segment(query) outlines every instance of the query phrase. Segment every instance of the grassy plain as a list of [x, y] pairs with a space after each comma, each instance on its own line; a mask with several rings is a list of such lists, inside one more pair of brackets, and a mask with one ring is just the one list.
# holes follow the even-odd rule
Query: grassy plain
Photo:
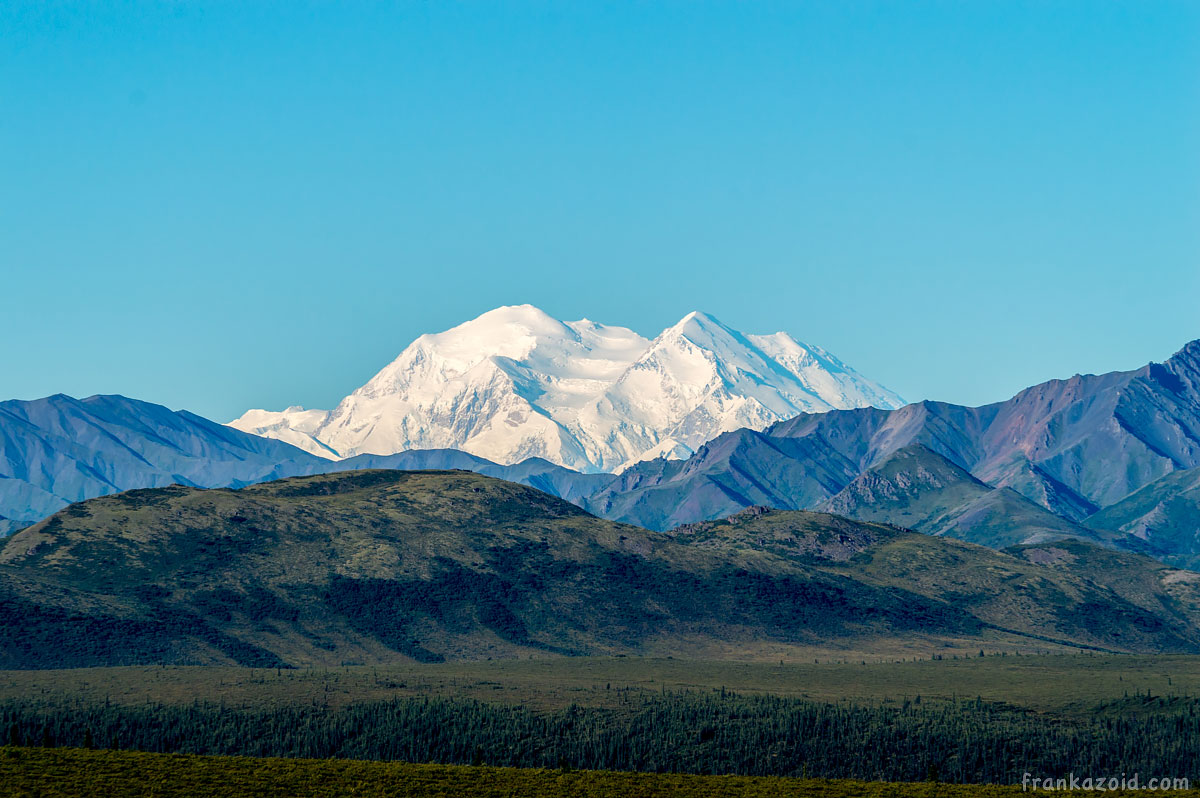
[[[803, 663], [704, 662], [623, 657], [516, 660], [286, 670], [225, 667], [136, 667], [0, 672], [0, 700], [27, 699], [130, 706], [220, 704], [231, 709], [278, 709], [300, 706], [339, 708], [412, 696], [456, 698], [549, 711], [576, 705], [614, 710], [614, 723], [645, 709], [639, 696], [727, 691], [852, 704], [891, 704], [975, 699], [1044, 714], [1048, 727], [1099, 715], [1116, 719], [1161, 713], [1169, 724], [1192, 716], [1200, 690], [1200, 657], [1081, 654], [1054, 654], [910, 660]], [[1016, 796], [1021, 787], [852, 781], [504, 768], [361, 761], [188, 756], [56, 748], [0, 748], [0, 796], [265, 796], [561, 796], [897, 796]]]
[[557, 709], [573, 704], [585, 706], [618, 706], [622, 691], [663, 692], [728, 690], [744, 694], [766, 694], [823, 701], [898, 702], [919, 696], [926, 700], [980, 697], [1047, 713], [1089, 713], [1114, 702], [1134, 706], [1125, 699], [1200, 696], [1200, 656], [1164, 655], [1053, 654], [1041, 656], [994, 656], [931, 660], [794, 663], [715, 662], [620, 657], [482, 661], [377, 667], [363, 666], [323, 669], [254, 669], [234, 667], [131, 667], [30, 671], [0, 671], [0, 699], [58, 697], [95, 702], [184, 704], [198, 700], [252, 708], [306, 704], [339, 705], [409, 696], [437, 696], [526, 705], [535, 709]]
[[[0, 748], [0, 796], [58, 798], [98, 795], [114, 798], [152, 795], [161, 798], [247, 798], [253, 796], [397, 796], [497, 798], [610, 798], [614, 796], [693, 798], [988, 798], [1022, 795], [1020, 786], [953, 785], [936, 783], [880, 783], [855, 781], [548, 770], [326, 760], [268, 759], [177, 755], [71, 749]], [[1174, 795], [1198, 795], [1200, 791], [1180, 792]]]

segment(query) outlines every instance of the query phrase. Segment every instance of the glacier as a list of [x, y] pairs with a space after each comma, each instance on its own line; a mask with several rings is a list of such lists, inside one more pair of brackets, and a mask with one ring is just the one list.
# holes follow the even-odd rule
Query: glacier
[[282, 411], [250, 410], [228, 425], [241, 431], [284, 441], [320, 457], [333, 460], [427, 449], [456, 449], [506, 465], [536, 457], [583, 473], [617, 472], [650, 458], [682, 459], [719, 434], [741, 428], [761, 429], [798, 414], [867, 407], [894, 409], [905, 403], [897, 394], [868, 379], [820, 347], [808, 345], [781, 331], [768, 335], [744, 335], [706, 313], [693, 311], [651, 340], [631, 330], [587, 320], [560, 321], [532, 305], [500, 307], [442, 333], [421, 335], [364, 385], [346, 397], [331, 411], [290, 407]]

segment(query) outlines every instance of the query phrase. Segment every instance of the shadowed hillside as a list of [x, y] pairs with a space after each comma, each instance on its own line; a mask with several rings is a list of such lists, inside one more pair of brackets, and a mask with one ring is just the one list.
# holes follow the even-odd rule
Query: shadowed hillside
[[992, 488], [928, 448], [918, 444], [900, 450], [864, 473], [833, 497], [820, 505], [818, 509], [866, 521], [889, 522], [932, 535], [946, 536], [995, 548], [1066, 538], [1082, 538], [1101, 544], [1111, 542], [1114, 536], [1101, 534], [1054, 514], [1010, 488]]
[[1186, 567], [1200, 566], [1200, 467], [1171, 473], [1151, 483], [1120, 502], [1104, 509], [1087, 519], [1087, 525], [1101, 532], [1112, 531], [1143, 543], [1149, 551], [1166, 562]]
[[[6, 667], [155, 663], [233, 663], [263, 666], [623, 653], [765, 658], [814, 646], [923, 650], [975, 640], [990, 646], [1052, 643], [1131, 651], [1190, 651], [1200, 647], [1195, 617], [1175, 592], [1190, 596], [1191, 579], [1167, 579], [1174, 571], [1134, 554], [1126, 565], [1160, 581], [1161, 604], [1139, 603], [1099, 581], [967, 544], [816, 513], [755, 512], [662, 534], [597, 519], [567, 502], [526, 487], [466, 472], [364, 471], [281, 480], [236, 490], [174, 487], [133, 491], [76, 504], [8, 539], [0, 550], [0, 658]], [[1109, 553], [1087, 546], [1086, 557], [1102, 561]]]
[[[650, 461], [633, 466], [587, 499], [584, 506], [600, 515], [656, 529], [723, 516], [754, 504], [794, 510], [817, 507], [899, 452], [914, 446], [923, 447], [990, 488], [1007, 488], [1070, 522], [1079, 522], [1168, 473], [1200, 466], [1200, 341], [1192, 341], [1164, 363], [1148, 365], [1135, 371], [1079, 376], [1032, 386], [1006, 401], [974, 408], [927, 400], [894, 410], [867, 408], [801, 415], [760, 432], [743, 428], [714, 438], [685, 461]], [[1045, 522], [1034, 518], [1031, 535]]]

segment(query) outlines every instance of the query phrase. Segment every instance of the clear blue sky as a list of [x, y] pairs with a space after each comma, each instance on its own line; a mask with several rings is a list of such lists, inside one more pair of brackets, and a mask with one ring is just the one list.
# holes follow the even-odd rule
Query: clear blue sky
[[653, 334], [693, 309], [705, 310], [749, 333], [782, 329], [820, 345], [908, 397], [984, 403], [1050, 377], [1136, 367], [1200, 336], [1200, 2], [991, 2], [467, 3], [9, 2], [0, 5], [0, 398], [117, 392], [228, 420], [249, 406], [328, 406], [372, 375], [420, 332], [441, 330], [497, 305], [532, 302], [561, 318], [587, 317]]

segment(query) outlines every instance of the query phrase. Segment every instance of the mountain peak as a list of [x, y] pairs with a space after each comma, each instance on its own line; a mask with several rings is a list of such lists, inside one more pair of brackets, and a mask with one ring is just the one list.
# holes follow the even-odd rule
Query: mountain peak
[[629, 329], [587, 320], [563, 322], [530, 304], [498, 307], [444, 332], [422, 335], [363, 386], [348, 396], [331, 412], [291, 409], [278, 414], [254, 410], [231, 424], [239, 429], [285, 440], [321, 456], [388, 455], [411, 449], [454, 448], [504, 464], [535, 457], [582, 471], [615, 471], [648, 456], [684, 457], [716, 434], [745, 426], [759, 429], [796, 413], [876, 403], [894, 407], [890, 394], [830, 357], [823, 360], [788, 337], [789, 345], [760, 345], [706, 313], [693, 310], [651, 342]]
[[719, 331], [731, 332], [729, 328], [714, 316], [705, 312], [693, 310], [687, 314], [674, 325], [663, 332], [704, 330], [708, 332]]
[[541, 309], [531, 304], [501, 306], [485, 312], [474, 319], [457, 326], [462, 327], [479, 324], [520, 324], [537, 327], [561, 325], [562, 323]]
[[1179, 364], [1183, 363], [1200, 364], [1200, 339], [1196, 339], [1186, 344], [1167, 361], [1168, 364]]
[[397, 362], [403, 361], [405, 354], [414, 346], [422, 345], [442, 350], [451, 359], [468, 361], [473, 363], [490, 356], [501, 356], [519, 359], [527, 355], [539, 338], [569, 336], [569, 329], [561, 322], [533, 305], [500, 306], [441, 333], [423, 335], [398, 357]]

